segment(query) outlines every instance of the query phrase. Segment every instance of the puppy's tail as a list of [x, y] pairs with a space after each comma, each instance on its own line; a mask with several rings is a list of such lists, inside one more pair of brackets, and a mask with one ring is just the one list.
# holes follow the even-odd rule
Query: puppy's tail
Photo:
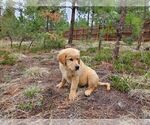
[[101, 86], [106, 86], [108, 91], [110, 90], [110, 83], [106, 83], [98, 82], [98, 85]]

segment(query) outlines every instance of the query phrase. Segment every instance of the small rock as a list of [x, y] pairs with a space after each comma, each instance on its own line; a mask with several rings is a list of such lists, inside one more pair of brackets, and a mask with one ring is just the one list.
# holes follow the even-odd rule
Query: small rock
[[119, 110], [125, 110], [127, 108], [127, 104], [126, 103], [122, 101], [118, 101], [116, 105], [116, 109]]

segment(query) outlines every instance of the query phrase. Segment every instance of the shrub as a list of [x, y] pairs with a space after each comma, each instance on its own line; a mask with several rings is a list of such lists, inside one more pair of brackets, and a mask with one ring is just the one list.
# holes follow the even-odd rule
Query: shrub
[[55, 49], [64, 47], [65, 43], [64, 45], [64, 39], [62, 37], [55, 33], [45, 33], [44, 36], [44, 42], [43, 40], [44, 44], [43, 47], [46, 49], [54, 49], [55, 47]]
[[122, 92], [127, 92], [132, 89], [134, 89], [137, 85], [137, 84], [133, 82], [130, 78], [125, 78], [117, 76], [111, 76], [110, 79], [112, 82], [112, 84], [111, 85], [116, 89]]
[[1, 51], [1, 55], [2, 53], [1, 57], [4, 58], [0, 61], [0, 65], [14, 65], [16, 62], [16, 58], [10, 56], [9, 53], [10, 52], [6, 52], [2, 51], [4, 52]]
[[112, 50], [107, 48], [105, 48], [103, 49], [96, 54], [95, 59], [97, 61], [105, 61], [110, 62], [112, 59]]

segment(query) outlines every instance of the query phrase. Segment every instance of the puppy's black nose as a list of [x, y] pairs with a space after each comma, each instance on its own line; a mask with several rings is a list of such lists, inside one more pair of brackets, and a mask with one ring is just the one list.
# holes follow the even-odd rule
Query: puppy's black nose
[[75, 69], [78, 70], [79, 70], [79, 66], [75, 66]]

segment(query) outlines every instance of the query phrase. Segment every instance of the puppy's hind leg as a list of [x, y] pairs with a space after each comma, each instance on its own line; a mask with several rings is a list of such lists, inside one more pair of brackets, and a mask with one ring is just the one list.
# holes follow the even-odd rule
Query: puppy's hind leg
[[63, 77], [62, 80], [59, 84], [56, 85], [57, 88], [62, 88], [66, 82], [66, 81]]
[[107, 83], [98, 82], [99, 87], [100, 86], [103, 85], [101, 86], [106, 86], [108, 91], [110, 90], [110, 85], [111, 84]]

